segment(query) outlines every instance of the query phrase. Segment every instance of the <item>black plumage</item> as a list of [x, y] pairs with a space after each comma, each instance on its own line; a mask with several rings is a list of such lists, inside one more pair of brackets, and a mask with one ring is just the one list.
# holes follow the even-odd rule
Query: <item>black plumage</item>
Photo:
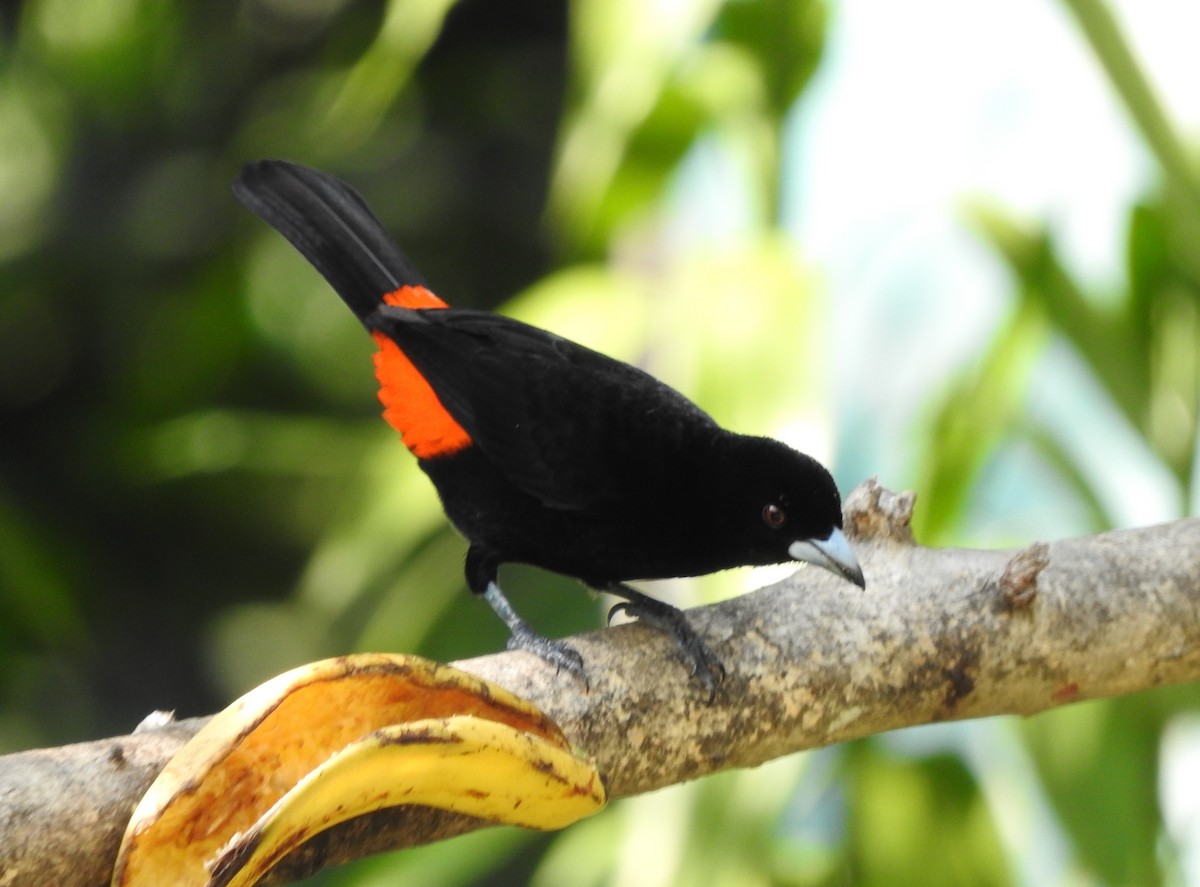
[[249, 164], [233, 187], [239, 199], [291, 241], [326, 278], [381, 346], [376, 362], [385, 412], [436, 487], [448, 518], [469, 542], [466, 571], [469, 588], [492, 604], [512, 631], [510, 646], [527, 648], [560, 666], [579, 671], [582, 662], [571, 646], [540, 637], [513, 611], [495, 581], [500, 563], [523, 562], [570, 576], [625, 598], [624, 609], [673, 633], [710, 690], [723, 673], [720, 665], [678, 610], [624, 585], [626, 580], [694, 576], [736, 566], [808, 560], [864, 586], [863, 576], [841, 531], [840, 497], [831, 476], [817, 461], [775, 440], [728, 432], [684, 396], [641, 370], [541, 329], [492, 313], [448, 307], [434, 296], [355, 191], [330, 175], [294, 164], [270, 160]]

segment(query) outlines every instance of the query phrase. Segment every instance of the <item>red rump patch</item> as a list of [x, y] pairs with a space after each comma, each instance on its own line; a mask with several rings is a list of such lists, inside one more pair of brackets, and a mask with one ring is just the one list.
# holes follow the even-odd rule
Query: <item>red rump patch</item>
[[[374, 356], [376, 375], [380, 385], [379, 398], [385, 408], [383, 418], [401, 434], [404, 443], [416, 457], [426, 459], [449, 455], [472, 444], [470, 436], [446, 410], [429, 384], [395, 342], [377, 330], [371, 334], [380, 350]], [[383, 300], [387, 305], [415, 309], [439, 309], [448, 307], [446, 303], [423, 286], [406, 286], [384, 295]]]
[[394, 291], [384, 294], [383, 300], [386, 304], [398, 307], [413, 309], [448, 308], [447, 304], [424, 286], [416, 285], [406, 285]]

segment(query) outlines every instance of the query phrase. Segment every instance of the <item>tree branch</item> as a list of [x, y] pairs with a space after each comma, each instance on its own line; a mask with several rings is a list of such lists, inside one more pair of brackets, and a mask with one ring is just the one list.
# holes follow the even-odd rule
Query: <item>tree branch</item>
[[[789, 753], [910, 725], [999, 714], [1029, 714], [1077, 700], [1119, 694], [1200, 678], [1200, 519], [1032, 546], [1021, 551], [935, 550], [913, 544], [908, 528], [913, 498], [893, 495], [868, 481], [847, 499], [848, 527], [869, 582], [865, 593], [817, 570], [803, 570], [780, 584], [690, 613], [693, 623], [727, 665], [728, 677], [710, 706], [702, 687], [677, 666], [669, 638], [639, 625], [622, 626], [573, 638], [587, 664], [590, 690], [524, 653], [503, 653], [455, 664], [528, 698], [557, 720], [573, 743], [596, 760], [613, 799], [636, 794], [729, 768], [752, 766]], [[106, 882], [129, 811], [169, 756], [204, 722], [197, 719], [124, 737], [0, 757], [0, 886], [93, 885]], [[484, 825], [468, 818], [412, 807], [364, 816], [320, 835], [283, 862], [270, 878], [279, 884], [369, 853], [429, 842]]]

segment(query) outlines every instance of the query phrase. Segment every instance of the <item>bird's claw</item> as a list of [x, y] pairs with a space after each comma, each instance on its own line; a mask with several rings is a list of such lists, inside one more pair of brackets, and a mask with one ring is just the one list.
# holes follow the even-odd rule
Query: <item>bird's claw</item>
[[532, 653], [551, 665], [559, 672], [566, 672], [580, 679], [587, 685], [586, 673], [582, 656], [572, 645], [564, 641], [546, 638], [527, 626], [523, 626], [513, 630], [507, 643], [507, 650], [522, 650]]
[[689, 623], [681, 610], [668, 604], [649, 598], [617, 602], [609, 611], [608, 618], [609, 624], [618, 611], [652, 625], [675, 639], [689, 667], [689, 676], [698, 679], [708, 692], [708, 703], [713, 703], [718, 688], [726, 676], [726, 669], [721, 661]]

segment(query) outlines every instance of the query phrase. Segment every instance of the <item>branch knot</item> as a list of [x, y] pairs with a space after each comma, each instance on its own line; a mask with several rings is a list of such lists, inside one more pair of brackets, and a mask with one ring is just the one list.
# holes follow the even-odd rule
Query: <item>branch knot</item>
[[1050, 564], [1049, 545], [1043, 542], [1036, 542], [1014, 555], [1008, 562], [999, 577], [989, 580], [985, 585], [985, 589], [995, 594], [995, 612], [1012, 613], [1030, 608], [1036, 597], [1038, 576]]
[[849, 536], [860, 540], [887, 541], [909, 545], [915, 544], [911, 528], [911, 523], [916, 496], [914, 492], [895, 493], [881, 486], [876, 477], [872, 476], [855, 487], [847, 496], [843, 505], [845, 525]]

